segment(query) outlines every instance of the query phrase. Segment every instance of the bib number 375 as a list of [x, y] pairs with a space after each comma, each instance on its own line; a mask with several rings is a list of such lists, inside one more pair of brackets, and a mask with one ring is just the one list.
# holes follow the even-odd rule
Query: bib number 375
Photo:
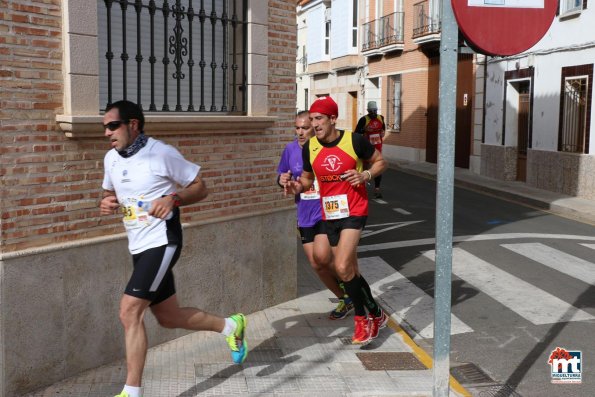
[[345, 218], [349, 216], [349, 208], [348, 204], [347, 195], [337, 195], [333, 196], [328, 196], [323, 198], [323, 207], [325, 214], [326, 220], [329, 220]]

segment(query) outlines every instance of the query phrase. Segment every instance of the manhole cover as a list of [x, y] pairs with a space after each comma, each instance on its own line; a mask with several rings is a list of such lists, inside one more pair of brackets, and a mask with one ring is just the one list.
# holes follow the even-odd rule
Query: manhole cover
[[427, 369], [425, 365], [420, 362], [412, 353], [404, 352], [358, 352], [356, 355], [367, 370], [423, 370]]
[[503, 384], [499, 384], [501, 385], [496, 385], [477, 387], [472, 388], [471, 390], [475, 396], [482, 397], [523, 397], [516, 392], [511, 386]]
[[490, 377], [477, 366], [471, 363], [459, 365], [450, 369], [451, 374], [459, 383], [464, 384], [493, 383], [494, 382]]

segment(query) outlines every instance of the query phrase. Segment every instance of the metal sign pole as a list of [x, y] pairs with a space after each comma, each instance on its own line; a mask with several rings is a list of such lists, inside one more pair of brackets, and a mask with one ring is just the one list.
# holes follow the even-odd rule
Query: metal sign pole
[[434, 335], [433, 397], [449, 397], [449, 362], [450, 340], [452, 253], [453, 208], [454, 176], [454, 167], [456, 108], [458, 29], [451, 6], [451, 0], [442, 0], [442, 12], [440, 58], [438, 152], [437, 175], [436, 220], [436, 249]]

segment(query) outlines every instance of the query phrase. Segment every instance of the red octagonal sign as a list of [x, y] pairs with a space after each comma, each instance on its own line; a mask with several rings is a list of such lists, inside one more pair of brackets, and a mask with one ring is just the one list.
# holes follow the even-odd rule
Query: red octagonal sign
[[556, 12], [558, 0], [451, 0], [453, 11], [460, 29], [469, 45], [479, 52], [484, 54], [506, 56], [520, 53], [532, 47], [543, 37], [551, 25]]

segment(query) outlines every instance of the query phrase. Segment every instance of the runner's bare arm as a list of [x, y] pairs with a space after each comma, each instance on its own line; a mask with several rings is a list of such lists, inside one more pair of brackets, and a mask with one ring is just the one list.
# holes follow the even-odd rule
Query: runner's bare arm
[[303, 192], [309, 190], [312, 185], [314, 181], [314, 174], [311, 172], [303, 171], [300, 177], [296, 180], [289, 180], [285, 186], [285, 190], [286, 194], [298, 194]]
[[115, 191], [107, 190], [103, 190], [102, 195], [102, 199], [99, 204], [100, 210], [100, 215], [112, 215], [115, 211], [119, 209], [120, 205], [117, 200]]
[[177, 192], [177, 196], [179, 197], [179, 206], [193, 204], [202, 200], [208, 196], [208, 190], [204, 181], [198, 175], [189, 185], [182, 189]]
[[373, 179], [384, 172], [388, 166], [381, 153], [377, 150], [376, 150], [371, 158], [367, 160], [368, 168], [360, 173], [356, 170], [352, 169], [345, 172], [342, 177], [353, 186], [357, 186], [361, 184], [365, 183]]
[[288, 172], [283, 173], [278, 176], [278, 182], [281, 187], [285, 187], [286, 183], [290, 180], [292, 179], [292, 175], [291, 170], [286, 171]]
[[149, 211], [149, 215], [160, 218], [165, 219], [176, 206], [180, 207], [181, 206], [190, 205], [200, 201], [207, 197], [208, 193], [208, 190], [203, 180], [198, 175], [196, 178], [187, 186], [170, 195], [154, 200]]
[[374, 154], [368, 161], [369, 166], [368, 170], [370, 179], [374, 179], [376, 177], [380, 175], [387, 169], [388, 165], [384, 159], [381, 153], [377, 150], [375, 150]]

